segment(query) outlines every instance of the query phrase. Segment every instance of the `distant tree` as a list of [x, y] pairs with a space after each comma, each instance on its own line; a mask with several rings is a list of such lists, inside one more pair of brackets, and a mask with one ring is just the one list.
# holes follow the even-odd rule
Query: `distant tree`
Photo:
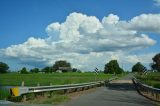
[[111, 60], [109, 63], [105, 64], [104, 73], [108, 73], [112, 74], [116, 73], [114, 74], [119, 74], [123, 72], [123, 69], [119, 67], [119, 65], [117, 61], [118, 60]]
[[66, 72], [71, 71], [72, 67], [71, 69], [71, 64], [68, 62], [64, 60], [59, 60], [61, 61], [56, 61], [54, 65], [53, 66], [53, 70], [57, 71], [58, 70], [62, 70], [62, 72]]
[[72, 71], [73, 72], [77, 72], [79, 70], [77, 68], [73, 68]]
[[158, 70], [156, 71], [160, 72], [160, 53], [157, 54], [152, 58], [153, 62], [151, 65], [151, 68], [154, 70]]
[[53, 72], [53, 68], [48, 66], [46, 68], [45, 66], [42, 70], [42, 72], [49, 73]]
[[137, 62], [134, 66], [133, 64], [132, 71], [133, 72], [143, 72], [147, 70], [146, 67], [145, 67], [139, 62]]
[[6, 63], [0, 62], [0, 73], [7, 73], [7, 72], [9, 68], [9, 67]]
[[78, 73], [82, 73], [82, 71], [78, 69], [77, 72]]
[[20, 71], [21, 74], [28, 74], [29, 73], [26, 68], [27, 67], [23, 67]]
[[39, 71], [39, 69], [38, 68], [34, 68], [29, 71], [32, 73], [38, 73]]

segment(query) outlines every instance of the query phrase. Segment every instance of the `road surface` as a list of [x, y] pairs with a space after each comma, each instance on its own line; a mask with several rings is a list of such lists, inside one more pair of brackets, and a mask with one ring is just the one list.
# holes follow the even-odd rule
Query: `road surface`
[[151, 101], [142, 96], [137, 93], [132, 84], [131, 78], [132, 76], [130, 73], [129, 75], [121, 79], [114, 81], [112, 81], [109, 85], [105, 87], [101, 87], [99, 88], [94, 92], [83, 95], [82, 95], [76, 99], [70, 101], [58, 106], [156, 106]]

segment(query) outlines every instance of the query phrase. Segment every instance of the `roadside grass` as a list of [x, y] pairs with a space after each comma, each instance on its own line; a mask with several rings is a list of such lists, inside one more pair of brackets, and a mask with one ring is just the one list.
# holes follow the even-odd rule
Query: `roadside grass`
[[69, 100], [69, 97], [65, 95], [56, 95], [51, 98], [47, 99], [43, 101], [43, 104], [58, 104]]
[[5, 74], [0, 74], [0, 85], [5, 86], [21, 86], [21, 84], [24, 80], [24, 85], [27, 86], [37, 86], [38, 83], [40, 86], [53, 84], [54, 85], [59, 85], [68, 84], [79, 83], [90, 82], [95, 81], [106, 80], [112, 77], [112, 75], [110, 74], [105, 74], [101, 73], [97, 75], [94, 74], [96, 73], [54, 73], [46, 74], [42, 73], [32, 74], [26, 74], [12, 73], [9, 73]]
[[0, 100], [6, 100], [10, 95], [9, 90], [5, 89], [0, 89]]
[[147, 75], [138, 75], [137, 73], [136, 77], [142, 81], [144, 83], [148, 85], [152, 86], [156, 88], [160, 88], [160, 72], [150, 72], [152, 73], [147, 73]]
[[37, 97], [24, 102], [24, 103], [29, 104], [51, 104], [56, 105], [67, 101], [71, 99], [70, 98], [68, 95], [62, 94], [64, 95], [58, 94], [54, 94], [53, 96], [49, 97]]

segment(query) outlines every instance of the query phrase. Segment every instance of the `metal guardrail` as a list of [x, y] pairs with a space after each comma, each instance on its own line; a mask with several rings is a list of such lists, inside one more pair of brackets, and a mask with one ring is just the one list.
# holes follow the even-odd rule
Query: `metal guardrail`
[[12, 96], [19, 96], [29, 93], [45, 92], [50, 91], [65, 90], [71, 89], [75, 89], [89, 87], [99, 86], [104, 84], [104, 81], [100, 81], [96, 82], [85, 83], [75, 84], [71, 84], [61, 85], [47, 86], [30, 87], [19, 87], [11, 88], [10, 91]]
[[64, 90], [77, 89], [81, 88], [83, 89], [87, 88], [88, 89], [93, 87], [105, 85], [107, 83], [118, 78], [119, 77], [114, 77], [106, 81], [101, 81], [93, 82], [85, 83], [73, 84], [59, 85], [49, 86], [45, 86], [29, 87], [15, 87], [10, 89], [10, 92], [12, 96], [19, 96], [24, 95], [30, 93], [46, 92], [53, 91]]
[[155, 101], [160, 102], [160, 89], [156, 88], [153, 87], [142, 83], [142, 82], [134, 77], [132, 80], [134, 85], [135, 85], [135, 87], [138, 92], [139, 93], [144, 96], [150, 99]]

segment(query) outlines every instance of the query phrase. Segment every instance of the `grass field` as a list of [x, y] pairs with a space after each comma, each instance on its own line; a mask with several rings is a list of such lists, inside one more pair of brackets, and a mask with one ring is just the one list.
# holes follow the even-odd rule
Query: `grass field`
[[152, 72], [150, 73], [146, 74], [148, 75], [143, 75], [141, 76], [137, 75], [137, 78], [144, 82], [145, 83], [151, 86], [158, 88], [160, 88], [160, 72]]
[[5, 89], [0, 89], [0, 100], [8, 99], [6, 98], [9, 96], [10, 96], [9, 90]]
[[41, 73], [35, 74], [25, 74], [13, 73], [9, 73], [7, 74], [0, 74], [0, 85], [3, 86], [21, 86], [22, 81], [24, 81], [24, 85], [27, 86], [37, 86], [37, 84], [42, 85], [50, 85], [52, 83], [53, 85], [66, 84], [79, 83], [95, 81], [96, 79], [96, 81], [101, 80], [105, 80], [110, 78], [113, 76], [110, 74], [105, 74], [101, 73], [96, 76], [95, 73], [61, 73], [45, 74]]

